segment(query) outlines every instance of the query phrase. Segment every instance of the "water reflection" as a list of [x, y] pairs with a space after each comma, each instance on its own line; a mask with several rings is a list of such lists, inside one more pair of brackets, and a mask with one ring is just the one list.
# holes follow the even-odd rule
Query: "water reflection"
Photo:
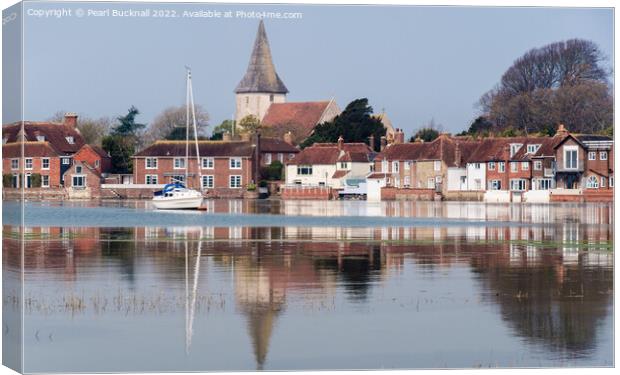
[[[39, 316], [104, 316], [120, 314], [138, 324], [149, 314], [185, 315], [185, 354], [189, 360], [201, 355], [193, 341], [215, 333], [204, 331], [205, 317], [236, 314], [243, 318], [256, 369], [279, 367], [269, 366], [272, 341], [286, 330], [299, 329], [301, 335], [312, 335], [312, 328], [302, 324], [307, 315], [330, 316], [346, 310], [352, 316], [386, 308], [394, 314], [392, 303], [409, 312], [433, 314], [431, 306], [443, 298], [455, 312], [469, 303], [471, 292], [482, 304], [473, 310], [483, 312], [486, 305], [496, 308], [502, 320], [515, 336], [523, 338], [527, 344], [522, 350], [544, 351], [544, 362], [552, 365], [590, 359], [602, 366], [599, 348], [609, 345], [610, 332], [600, 332], [600, 326], [611, 317], [613, 280], [612, 226], [599, 224], [608, 220], [604, 209], [599, 208], [583, 221], [569, 220], [556, 213], [553, 225], [526, 227], [427, 227], [330, 228], [320, 227], [151, 227], [95, 228], [25, 227], [27, 241], [24, 262], [26, 285], [26, 320], [43, 324]], [[17, 227], [5, 225], [3, 240], [5, 271], [20, 266], [20, 253], [16, 243]], [[472, 278], [474, 289], [460, 295], [458, 289], [464, 278]], [[466, 325], [481, 324], [475, 318], [456, 315]], [[230, 334], [219, 339], [234, 341], [237, 351], [242, 338]], [[434, 279], [422, 291], [415, 288], [425, 278]], [[382, 335], [369, 327], [360, 327], [370, 337]], [[277, 330], [282, 320], [300, 323]], [[102, 340], [100, 349], [123, 342]], [[209, 362], [199, 362], [193, 369], [209, 369]], [[53, 368], [67, 370], [63, 365], [40, 362]], [[65, 329], [76, 329], [75, 321], [69, 319]], [[154, 341], [165, 339], [160, 333], [152, 332]], [[307, 362], [301, 368], [317, 368], [315, 362]], [[467, 270], [467, 274], [453, 274], [449, 271]], [[404, 356], [401, 363], [415, 367]], [[282, 351], [276, 349], [275, 356], [281, 359]], [[178, 360], [178, 368], [183, 369], [184, 360]], [[387, 289], [395, 296], [384, 298]], [[532, 365], [525, 358], [521, 365]], [[53, 353], [63, 347], [49, 348]]]

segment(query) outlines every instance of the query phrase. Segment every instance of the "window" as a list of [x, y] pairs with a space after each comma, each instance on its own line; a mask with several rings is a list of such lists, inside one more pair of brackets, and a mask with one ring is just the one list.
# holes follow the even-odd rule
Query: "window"
[[14, 188], [18, 188], [19, 186], [19, 176], [17, 175], [12, 175], [12, 187]]
[[534, 165], [534, 170], [542, 170], [542, 161], [534, 161], [533, 167]]
[[474, 189], [477, 190], [482, 190], [482, 184], [481, 179], [474, 179]]
[[404, 170], [406, 171], [410, 171], [413, 163], [413, 161], [406, 161], [404, 164]]
[[66, 141], [70, 144], [74, 144], [74, 137], [72, 136], [67, 136], [66, 138], [65, 136]]
[[156, 158], [146, 158], [145, 165], [147, 170], [148, 169], [157, 169], [158, 167], [158, 159]]
[[280, 153], [279, 152], [277, 156], [278, 160], [279, 161], [282, 163], [284, 162], [284, 154]]
[[41, 161], [41, 168], [47, 170], [50, 168], [50, 159], [48, 158], [42, 158]]
[[478, 170], [481, 169], [481, 163], [474, 163], [474, 168]]
[[158, 175], [145, 175], [145, 183], [148, 184], [158, 184]]
[[312, 175], [313, 173], [312, 166], [310, 165], [299, 165], [297, 168], [297, 174], [300, 175]]
[[510, 162], [510, 168], [511, 172], [517, 172], [518, 168], [518, 163], [516, 162]]
[[41, 178], [41, 187], [47, 188], [48, 186], [49, 188], [49, 175], [42, 175]]
[[270, 103], [273, 103], [274, 99], [274, 95], [272, 94], [271, 93], [269, 97]]
[[529, 162], [522, 162], [521, 164], [521, 168], [524, 172], [525, 171], [529, 170]]
[[101, 160], [97, 159], [94, 164], [95, 168], [98, 168], [100, 165], [100, 161]]
[[404, 186], [406, 187], [410, 187], [410, 176], [405, 176], [404, 179]]
[[614, 178], [615, 177], [611, 176], [609, 178], [609, 187], [614, 187]]
[[538, 190], [548, 190], [552, 188], [552, 180], [550, 179], [535, 179], [537, 180], [533, 180], [533, 189]]
[[76, 173], [82, 173], [82, 166], [78, 165], [75, 169]]
[[80, 188], [85, 186], [85, 176], [81, 175], [73, 175], [72, 178], [72, 186]]
[[392, 164], [392, 172], [394, 173], [398, 173], [399, 171], [399, 161], [393, 161]]
[[587, 178], [586, 187], [590, 189], [597, 189], [599, 186], [598, 180], [596, 176], [592, 175]]
[[203, 169], [213, 169], [214, 167], [214, 158], [209, 157], [207, 158], [202, 158], [201, 162], [202, 168]]
[[511, 178], [510, 183], [511, 190], [516, 191], [522, 191], [526, 190], [526, 180], [524, 179], [512, 179]]
[[241, 188], [241, 176], [239, 175], [231, 175], [229, 179], [229, 184], [230, 188]]
[[70, 158], [62, 158], [62, 164], [65, 165], [69, 165], [70, 163]]
[[214, 186], [214, 176], [212, 175], [203, 175], [202, 178], [202, 187], [205, 188], [213, 188]]
[[398, 177], [397, 176], [394, 180], [394, 186], [397, 188], [401, 187], [400, 186], [400, 182], [402, 180]]
[[170, 183], [177, 183], [175, 182], [184, 183], [185, 181], [185, 176], [183, 175], [172, 175], [170, 179]]
[[519, 150], [522, 146], [522, 144], [510, 144], [510, 157], [514, 156]]
[[346, 162], [340, 162], [340, 169], [347, 169], [348, 167], [348, 163]]
[[241, 158], [231, 158], [230, 157], [229, 162], [230, 169], [241, 169]]
[[489, 189], [492, 190], [501, 190], [501, 180], [491, 180], [489, 184]]
[[183, 158], [174, 158], [174, 169], [184, 169], [185, 167], [185, 159]]
[[26, 158], [25, 161], [25, 168], [26, 170], [30, 170], [33, 169], [33, 159], [31, 158]]
[[564, 168], [567, 169], [577, 169], [578, 167], [578, 151], [577, 146], [565, 146], [564, 149]]
[[382, 170], [380, 171], [384, 172], [388, 172], [388, 162], [387, 160], [383, 160], [382, 163]]
[[272, 155], [271, 153], [267, 153], [263, 156], [265, 156], [264, 161], [264, 162], [266, 165], [270, 165], [272, 161]]
[[436, 188], [435, 187], [435, 179], [433, 178], [428, 178], [427, 183], [427, 188], [432, 189]]
[[488, 170], [495, 170], [495, 162], [489, 162], [488, 165]]
[[606, 179], [603, 175], [601, 178], [600, 185], [600, 187], [606, 187]]
[[37, 141], [41, 142], [45, 141], [45, 136], [43, 135], [37, 135], [36, 137]]
[[437, 160], [438, 161], [434, 161], [434, 171], [440, 171], [441, 169], [441, 161]]
[[600, 154], [600, 160], [607, 160], [607, 157], [608, 155], [606, 151], [601, 151]]
[[536, 144], [528, 144], [527, 147], [527, 153], [532, 154], [536, 153], [540, 147], [542, 145]]
[[504, 173], [505, 171], [505, 162], [499, 162], [498, 165], [498, 170], [500, 173]]
[[588, 152], [588, 160], [596, 160], [596, 152], [590, 151], [592, 152]]
[[11, 159], [11, 169], [15, 170], [19, 169], [19, 159]]

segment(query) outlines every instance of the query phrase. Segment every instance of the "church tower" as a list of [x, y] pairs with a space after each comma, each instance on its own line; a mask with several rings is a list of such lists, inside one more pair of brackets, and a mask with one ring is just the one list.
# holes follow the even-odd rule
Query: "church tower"
[[238, 122], [245, 117], [249, 115], [253, 115], [262, 120], [267, 111], [271, 103], [285, 103], [288, 90], [276, 72], [272, 59], [271, 53], [263, 21], [261, 20], [259, 24], [258, 30], [249, 64], [245, 75], [235, 89], [236, 97], [236, 107], [235, 120]]

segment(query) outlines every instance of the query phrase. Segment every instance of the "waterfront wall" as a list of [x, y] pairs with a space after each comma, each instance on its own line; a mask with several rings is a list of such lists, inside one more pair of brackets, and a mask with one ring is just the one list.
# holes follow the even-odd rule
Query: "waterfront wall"
[[403, 188], [385, 187], [381, 189], [381, 200], [411, 200], [430, 201], [435, 199], [435, 189], [409, 189]]
[[335, 194], [332, 188], [328, 187], [313, 187], [291, 186], [282, 186], [280, 190], [282, 199], [287, 200], [329, 200], [334, 198]]

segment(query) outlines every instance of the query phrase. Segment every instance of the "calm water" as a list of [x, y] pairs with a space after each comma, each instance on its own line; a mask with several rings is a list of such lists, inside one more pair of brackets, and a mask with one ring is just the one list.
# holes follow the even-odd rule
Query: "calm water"
[[[302, 369], [613, 366], [613, 209], [607, 205], [488, 205], [477, 203], [397, 202], [258, 202], [211, 200], [208, 212], [153, 212], [148, 202], [28, 203], [25, 208], [24, 343], [26, 372]], [[4, 202], [3, 259], [5, 278], [17, 278], [21, 260], [18, 241], [17, 203]], [[9, 283], [4, 292], [5, 313], [19, 314], [21, 291]], [[10, 340], [17, 332], [6, 322], [3, 328], [4, 338]]]

